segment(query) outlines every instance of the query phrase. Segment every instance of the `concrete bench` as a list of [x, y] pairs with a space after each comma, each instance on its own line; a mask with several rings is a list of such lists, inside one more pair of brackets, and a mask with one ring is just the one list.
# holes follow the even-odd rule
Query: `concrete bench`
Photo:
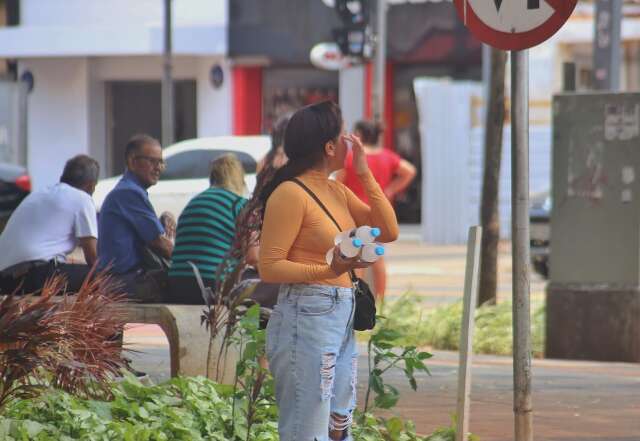
[[[206, 307], [205, 305], [161, 304], [147, 304], [130, 302], [122, 305], [125, 323], [155, 324], [160, 326], [167, 338], [169, 344], [170, 358], [170, 373], [172, 377], [180, 375], [189, 376], [207, 375], [207, 359], [209, 351], [210, 333], [201, 322], [201, 316]], [[224, 384], [233, 384], [236, 364], [239, 358], [238, 350], [232, 346], [225, 351], [224, 360], [217, 362], [222, 342], [222, 336], [217, 336], [212, 343], [209, 378]], [[204, 286], [200, 273], [193, 263], [188, 262], [193, 269], [194, 275], [205, 299], [213, 300], [213, 294], [210, 289]], [[0, 294], [0, 301], [5, 297]]]
[[[129, 303], [123, 307], [126, 323], [158, 324], [164, 332], [169, 342], [171, 376], [183, 375], [188, 376], [206, 375], [207, 359], [210, 338], [205, 326], [200, 324], [200, 318], [205, 305], [145, 304]], [[237, 356], [236, 351], [228, 350], [224, 362], [220, 364], [221, 378], [216, 378], [216, 361], [220, 350], [221, 338], [217, 336], [212, 345], [212, 357], [209, 378], [228, 384], [232, 384]]]

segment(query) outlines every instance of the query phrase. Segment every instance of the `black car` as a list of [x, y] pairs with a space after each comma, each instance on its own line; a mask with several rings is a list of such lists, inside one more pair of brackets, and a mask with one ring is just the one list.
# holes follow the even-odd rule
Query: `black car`
[[548, 278], [549, 270], [549, 255], [550, 231], [551, 198], [549, 192], [543, 192], [532, 196], [530, 206], [530, 242], [531, 262], [534, 270], [545, 278]]
[[15, 209], [20, 203], [31, 191], [31, 180], [25, 168], [17, 165], [0, 163], [0, 231], [2, 231], [8, 219]]

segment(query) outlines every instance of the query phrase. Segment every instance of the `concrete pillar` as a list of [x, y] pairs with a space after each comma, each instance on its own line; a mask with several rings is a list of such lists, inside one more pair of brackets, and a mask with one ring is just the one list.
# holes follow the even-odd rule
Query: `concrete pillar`
[[355, 66], [346, 69], [342, 69], [339, 73], [339, 100], [346, 129], [348, 132], [352, 131], [355, 123], [364, 117], [364, 95], [365, 91], [364, 78], [364, 66]]

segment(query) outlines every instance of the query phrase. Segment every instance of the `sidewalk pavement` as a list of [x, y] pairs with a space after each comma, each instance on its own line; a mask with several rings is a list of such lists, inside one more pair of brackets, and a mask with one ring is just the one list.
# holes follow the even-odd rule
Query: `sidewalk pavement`
[[[388, 276], [387, 299], [394, 299], [410, 290], [422, 298], [426, 308], [432, 308], [442, 304], [454, 302], [463, 298], [466, 245], [431, 245], [421, 244], [418, 226], [404, 224], [401, 228], [400, 240], [387, 246], [386, 256]], [[498, 269], [498, 301], [511, 299], [511, 242], [502, 241], [499, 246]], [[540, 303], [544, 301], [545, 280], [533, 272], [531, 278], [531, 302]]]
[[[571, 441], [640, 441], [640, 365], [635, 364], [545, 360], [533, 360], [533, 391], [534, 435], [536, 440]], [[416, 229], [403, 227], [400, 240], [388, 246], [387, 261], [389, 280], [387, 298], [392, 299], [410, 290], [422, 297], [426, 309], [461, 299], [464, 284], [465, 246], [422, 246], [417, 240]], [[434, 357], [428, 361], [432, 376], [418, 375], [418, 392], [412, 392], [402, 372], [388, 372], [387, 381], [401, 390], [401, 399], [394, 413], [415, 421], [418, 433], [430, 433], [438, 427], [449, 425], [456, 406], [458, 353], [434, 350]], [[512, 366], [510, 357], [478, 355], [474, 357], [470, 431], [480, 436], [481, 441], [505, 441], [513, 439], [513, 415]], [[125, 341], [141, 353], [133, 354], [134, 366], [149, 373], [154, 380], [161, 381], [169, 377], [169, 354], [166, 339], [158, 327], [150, 325], [139, 325], [125, 332]], [[500, 247], [499, 266], [499, 301], [508, 299], [511, 294], [511, 281], [510, 244], [504, 242]], [[532, 274], [531, 290], [533, 303], [544, 301], [545, 280]], [[361, 347], [359, 363], [359, 402], [363, 401], [366, 378], [366, 359], [363, 355], [365, 347]]]

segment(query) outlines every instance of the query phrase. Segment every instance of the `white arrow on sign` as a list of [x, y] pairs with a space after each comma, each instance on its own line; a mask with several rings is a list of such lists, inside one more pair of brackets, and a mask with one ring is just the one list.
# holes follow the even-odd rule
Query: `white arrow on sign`
[[523, 33], [534, 29], [540, 26], [550, 19], [555, 12], [557, 4], [560, 0], [466, 0], [465, 7], [471, 7], [480, 20], [490, 27], [497, 31], [508, 33]]

